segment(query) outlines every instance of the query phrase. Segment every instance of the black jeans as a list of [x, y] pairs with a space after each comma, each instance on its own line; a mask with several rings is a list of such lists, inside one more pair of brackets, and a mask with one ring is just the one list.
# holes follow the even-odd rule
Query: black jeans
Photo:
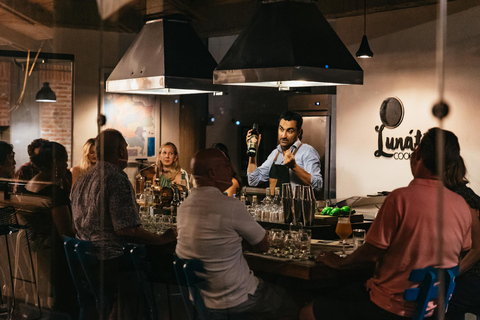
[[445, 320], [464, 320], [464, 313], [472, 313], [480, 316], [480, 274], [471, 273], [467, 273], [456, 278], [455, 280], [456, 286], [452, 298], [449, 303]]
[[403, 317], [387, 311], [379, 307], [370, 300], [370, 297], [364, 283], [354, 283], [332, 292], [327, 295], [322, 296], [316, 299], [313, 304], [313, 311], [314, 315], [317, 320], [349, 320], [353, 319], [362, 320], [402, 320], [411, 319], [411, 317]]

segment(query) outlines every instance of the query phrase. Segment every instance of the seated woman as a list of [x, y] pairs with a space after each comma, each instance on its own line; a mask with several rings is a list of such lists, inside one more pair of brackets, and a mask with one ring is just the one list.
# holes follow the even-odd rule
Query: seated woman
[[44, 307], [49, 307], [54, 310], [68, 313], [77, 317], [77, 307], [75, 290], [66, 259], [63, 247], [63, 234], [73, 238], [75, 234], [72, 219], [69, 197], [69, 190], [65, 190], [59, 187], [67, 170], [68, 155], [64, 146], [55, 142], [48, 142], [41, 146], [39, 153], [32, 157], [33, 164], [41, 171], [31, 179], [25, 186], [27, 192], [24, 197], [40, 196], [39, 198], [44, 200], [33, 213], [25, 213], [22, 217], [28, 227], [29, 237], [37, 257], [37, 269], [39, 274], [46, 275], [38, 278], [39, 284], [40, 297], [49, 304]]
[[[187, 172], [180, 167], [178, 155], [178, 151], [175, 145], [171, 142], [167, 142], [161, 146], [157, 160], [154, 179], [160, 179], [159, 185], [162, 187], [168, 187], [173, 184], [182, 185], [184, 184], [187, 189], [186, 191], [190, 190], [190, 186], [189, 179]], [[181, 182], [183, 178], [185, 181]]]
[[97, 161], [95, 149], [95, 139], [91, 138], [86, 141], [87, 142], [83, 145], [82, 152], [82, 157], [80, 161], [80, 165], [74, 167], [70, 170], [72, 174], [72, 187], [78, 178], [83, 174], [89, 170], [95, 165]]
[[471, 231], [472, 245], [470, 250], [460, 261], [460, 266], [459, 275], [455, 280], [456, 286], [448, 307], [445, 319], [450, 320], [463, 320], [466, 313], [472, 313], [480, 316], [480, 222], [479, 218], [480, 202], [480, 197], [472, 189], [467, 186], [469, 182], [466, 178], [466, 167], [463, 159], [461, 156], [455, 167], [447, 171], [445, 178], [445, 183], [446, 187], [462, 196], [470, 207], [472, 218], [472, 227]]
[[[237, 189], [241, 189], [241, 179], [239, 179], [237, 172], [233, 169], [233, 165], [232, 168], [232, 186], [225, 191], [226, 192], [228, 193], [228, 196], [232, 197], [237, 193]], [[228, 148], [222, 143], [216, 143], [211, 147], [214, 148], [218, 149], [221, 151], [225, 154], [229, 161], [231, 160], [228, 152]], [[241, 197], [238, 194], [237, 197]]]

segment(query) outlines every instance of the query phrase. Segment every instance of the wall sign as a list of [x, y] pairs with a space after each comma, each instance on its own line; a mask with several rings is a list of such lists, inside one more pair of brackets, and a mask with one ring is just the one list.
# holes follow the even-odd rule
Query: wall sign
[[409, 160], [411, 153], [420, 142], [422, 135], [421, 130], [410, 130], [408, 136], [402, 137], [386, 137], [384, 142], [383, 133], [385, 128], [391, 129], [395, 129], [402, 123], [404, 116], [404, 107], [400, 99], [393, 97], [388, 97], [382, 103], [380, 109], [380, 118], [382, 122], [382, 126], [376, 126], [375, 130], [378, 134], [378, 148], [374, 153], [375, 157], [381, 157], [392, 158], [396, 160]]

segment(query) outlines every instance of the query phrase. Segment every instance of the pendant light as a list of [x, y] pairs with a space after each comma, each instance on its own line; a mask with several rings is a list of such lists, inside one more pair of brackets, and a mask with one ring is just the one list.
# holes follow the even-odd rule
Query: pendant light
[[43, 85], [43, 86], [38, 92], [36, 95], [36, 102], [56, 102], [56, 96], [55, 94], [50, 87], [48, 82], [44, 82]]
[[371, 58], [373, 57], [373, 53], [370, 48], [368, 42], [366, 34], [366, 0], [364, 0], [364, 34], [359, 48], [357, 52], [356, 53], [356, 57], [359, 58]]

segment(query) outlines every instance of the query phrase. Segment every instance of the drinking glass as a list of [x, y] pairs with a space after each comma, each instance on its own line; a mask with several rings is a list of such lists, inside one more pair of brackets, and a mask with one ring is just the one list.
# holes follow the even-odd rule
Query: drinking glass
[[346, 239], [352, 234], [352, 230], [351, 226], [350, 219], [349, 217], [338, 217], [338, 220], [336, 228], [336, 234], [339, 236], [342, 241], [342, 253], [339, 257], [345, 258], [346, 256], [345, 249]]
[[282, 184], [282, 203], [283, 209], [284, 223], [289, 223], [293, 221], [292, 206], [293, 205], [292, 200], [292, 191], [290, 183], [286, 183]]
[[297, 232], [289, 232], [285, 234], [284, 246], [283, 255], [288, 258], [290, 259], [299, 258], [300, 254], [300, 240], [299, 233]]
[[353, 232], [353, 242], [354, 250], [359, 249], [357, 248], [364, 244], [365, 240], [365, 236], [366, 232], [365, 229], [354, 229]]
[[284, 246], [285, 235], [282, 229], [272, 229], [271, 231], [273, 232], [272, 237], [271, 244], [272, 250], [272, 254], [277, 256], [281, 256]]
[[308, 258], [308, 256], [311, 252], [311, 230], [309, 229], [303, 229], [299, 234], [300, 250], [300, 254], [301, 258], [306, 259]]

